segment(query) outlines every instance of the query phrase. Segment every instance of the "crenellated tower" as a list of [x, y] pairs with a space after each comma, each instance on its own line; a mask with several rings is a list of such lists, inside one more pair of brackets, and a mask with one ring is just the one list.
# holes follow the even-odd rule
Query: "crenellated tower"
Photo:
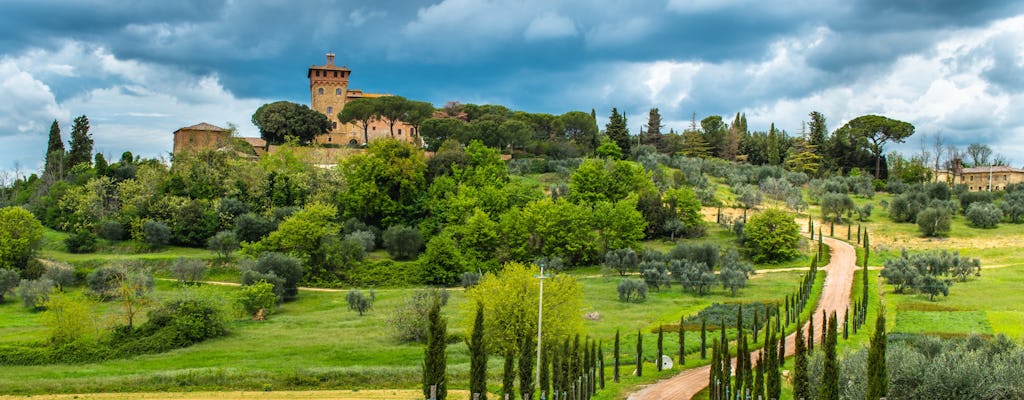
[[326, 65], [312, 65], [308, 70], [308, 77], [310, 84], [311, 108], [326, 115], [332, 123], [332, 132], [337, 132], [341, 128], [336, 115], [343, 109], [348, 97], [348, 84], [351, 71], [344, 66], [336, 66], [334, 62], [335, 53], [326, 53]]

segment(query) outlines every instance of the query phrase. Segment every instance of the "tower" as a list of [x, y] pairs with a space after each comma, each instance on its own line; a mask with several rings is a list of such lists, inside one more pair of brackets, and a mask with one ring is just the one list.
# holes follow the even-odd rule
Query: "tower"
[[308, 69], [308, 77], [310, 84], [311, 108], [326, 115], [332, 124], [332, 132], [338, 132], [341, 127], [336, 116], [344, 107], [348, 94], [348, 82], [351, 71], [344, 66], [339, 67], [334, 64], [335, 53], [326, 53], [326, 64], [321, 66], [313, 65]]

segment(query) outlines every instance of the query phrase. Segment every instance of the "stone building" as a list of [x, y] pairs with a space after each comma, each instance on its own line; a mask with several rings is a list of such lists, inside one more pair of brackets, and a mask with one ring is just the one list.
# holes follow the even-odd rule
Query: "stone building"
[[1019, 169], [1007, 166], [983, 166], [981, 167], [964, 168], [957, 171], [939, 170], [935, 172], [937, 181], [955, 185], [962, 184], [966, 185], [969, 191], [996, 191], [1005, 190], [1006, 186], [1010, 184], [1019, 184], [1024, 183], [1024, 170]]
[[[311, 99], [311, 108], [326, 115], [332, 124], [332, 130], [316, 138], [317, 143], [326, 144], [349, 145], [365, 145], [363, 129], [355, 124], [341, 124], [338, 120], [337, 116], [348, 102], [362, 98], [374, 98], [388, 96], [388, 94], [367, 93], [357, 89], [352, 89], [348, 87], [351, 70], [343, 66], [338, 66], [334, 64], [335, 55], [331, 53], [326, 53], [326, 65], [312, 65], [308, 70], [307, 74]], [[386, 122], [375, 119], [368, 128], [367, 134], [369, 141], [390, 136], [390, 128]], [[417, 135], [413, 126], [403, 122], [397, 122], [394, 128], [394, 138], [415, 143]]]
[[196, 151], [201, 150], [216, 149], [228, 146], [231, 139], [231, 134], [229, 130], [204, 122], [195, 125], [181, 128], [174, 132], [173, 153], [177, 154], [183, 151]]

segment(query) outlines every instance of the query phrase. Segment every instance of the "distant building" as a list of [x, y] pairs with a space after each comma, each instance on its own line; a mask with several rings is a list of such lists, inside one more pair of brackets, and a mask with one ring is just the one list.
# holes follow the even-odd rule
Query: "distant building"
[[229, 130], [204, 122], [192, 126], [180, 128], [174, 132], [173, 154], [177, 154], [183, 151], [194, 151], [212, 149], [218, 149], [229, 145], [231, 135]]
[[[326, 115], [332, 124], [332, 130], [326, 134], [320, 135], [315, 139], [317, 143], [326, 144], [349, 145], [366, 145], [363, 129], [355, 124], [341, 124], [337, 117], [347, 102], [362, 98], [375, 98], [390, 95], [386, 94], [366, 93], [358, 89], [350, 89], [348, 86], [351, 70], [343, 66], [335, 66], [334, 61], [335, 55], [331, 53], [326, 53], [326, 65], [312, 65], [308, 70], [307, 75], [310, 84], [311, 108]], [[402, 122], [397, 122], [394, 127], [394, 139], [416, 143], [417, 133], [412, 125]], [[370, 141], [379, 138], [389, 137], [391, 133], [387, 123], [379, 120], [374, 120], [368, 128], [367, 135]]]
[[1006, 166], [983, 166], [981, 167], [963, 168], [956, 171], [942, 170], [935, 171], [937, 181], [941, 182], [945, 182], [951, 185], [957, 185], [961, 184], [966, 185], [969, 191], [996, 191], [1005, 190], [1007, 185], [1024, 183], [1024, 170]]

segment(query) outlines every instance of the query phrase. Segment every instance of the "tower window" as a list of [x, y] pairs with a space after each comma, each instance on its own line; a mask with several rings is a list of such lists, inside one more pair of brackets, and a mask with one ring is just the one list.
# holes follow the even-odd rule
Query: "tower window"
[[332, 113], [333, 115], [333, 107], [329, 106], [327, 109], [327, 113], [329, 117]]
[[402, 131], [400, 127], [398, 130], [398, 135], [401, 135], [402, 133]]
[[336, 122], [332, 122], [332, 129], [337, 129], [337, 122], [335, 121]]
[[334, 77], [338, 77], [338, 72], [336, 71], [334, 71]]
[[319, 77], [320, 75], [320, 71], [318, 70], [316, 71], [315, 72], [316, 76], [318, 76]]
[[335, 93], [335, 94], [340, 96], [342, 94], [342, 90], [340, 88], [336, 88]]
[[319, 95], [323, 95], [324, 93], [324, 89], [322, 88], [318, 88], [318, 93]]

